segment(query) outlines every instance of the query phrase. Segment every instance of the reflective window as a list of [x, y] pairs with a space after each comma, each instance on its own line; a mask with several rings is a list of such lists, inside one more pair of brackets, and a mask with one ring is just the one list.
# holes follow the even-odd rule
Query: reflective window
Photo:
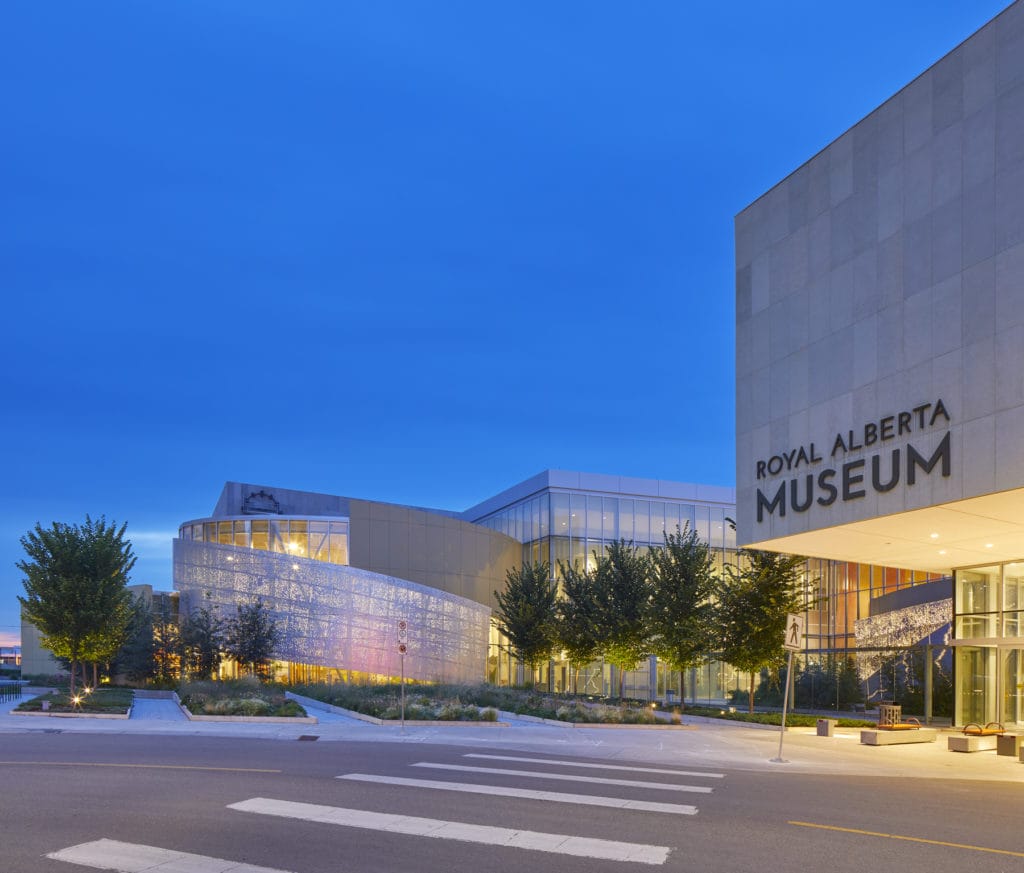
[[588, 538], [600, 540], [603, 535], [602, 501], [600, 497], [588, 496], [586, 500], [587, 511], [586, 534]]
[[650, 543], [659, 545], [663, 543], [666, 526], [665, 505], [659, 501], [652, 501], [650, 504]]
[[682, 522], [680, 505], [672, 503], [665, 503], [665, 529], [667, 533], [674, 534], [681, 530]]
[[999, 578], [999, 568], [995, 566], [960, 571], [957, 575], [957, 596], [956, 611], [961, 614], [994, 611], [996, 607], [995, 600], [996, 585]]
[[710, 542], [710, 508], [697, 506], [695, 509], [695, 529], [699, 538], [705, 542]]
[[551, 495], [552, 536], [569, 536], [569, 499], [567, 494], [557, 493]]
[[627, 541], [635, 541], [634, 512], [634, 501], [627, 499], [619, 499], [618, 538]]
[[602, 538], [607, 542], [615, 541], [618, 537], [618, 500], [614, 498], [606, 498], [602, 499]]
[[570, 533], [572, 537], [585, 537], [586, 513], [586, 501], [585, 496], [576, 494], [569, 494], [570, 510]]
[[269, 521], [258, 521], [254, 520], [251, 523], [252, 548], [262, 550], [269, 550]]
[[650, 507], [648, 501], [638, 500], [634, 500], [634, 541], [638, 544], [645, 544], [650, 542]]

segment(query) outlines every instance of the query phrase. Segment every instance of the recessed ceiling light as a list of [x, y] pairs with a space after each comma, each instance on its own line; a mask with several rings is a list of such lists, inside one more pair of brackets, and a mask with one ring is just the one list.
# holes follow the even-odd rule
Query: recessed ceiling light
[[930, 534], [930, 538], [935, 539], [936, 539], [940, 536], [937, 532], [933, 532]]
[[939, 554], [941, 555], [945, 555], [947, 553], [946, 550], [942, 549], [944, 550], [939, 550]]
[[992, 548], [994, 544], [990, 543], [986, 543], [985, 546], [985, 548]]

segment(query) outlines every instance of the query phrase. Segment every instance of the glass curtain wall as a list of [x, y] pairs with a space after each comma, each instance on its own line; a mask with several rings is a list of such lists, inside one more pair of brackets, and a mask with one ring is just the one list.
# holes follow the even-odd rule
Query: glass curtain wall
[[1000, 722], [1006, 725], [1024, 725], [1024, 621], [1024, 562], [960, 569], [955, 574], [954, 622], [955, 638], [955, 720], [956, 724]]
[[[665, 533], [689, 527], [712, 546], [717, 571], [736, 560], [735, 532], [726, 520], [727, 509], [688, 502], [565, 491], [545, 491], [492, 514], [477, 522], [523, 542], [524, 563], [548, 562], [552, 569], [552, 583], [557, 584], [559, 562], [592, 568], [608, 544], [621, 538], [645, 549], [662, 545]], [[871, 616], [871, 600], [899, 590], [941, 578], [937, 574], [845, 562], [809, 559], [807, 566], [807, 632], [804, 664], [820, 666], [832, 665], [836, 658], [848, 658], [856, 653], [855, 621]], [[746, 679], [727, 665], [714, 662], [688, 676], [687, 698], [717, 702], [727, 701], [733, 691], [746, 688]], [[520, 682], [501, 634], [493, 633], [488, 682]], [[554, 690], [571, 689], [574, 681], [566, 665], [556, 661], [536, 678]], [[670, 690], [678, 694], [679, 677], [665, 679], [660, 667], [649, 694], [661, 698]], [[595, 668], [581, 675], [580, 684], [595, 694]], [[1024, 611], [1024, 591], [1019, 601]]]
[[253, 518], [187, 522], [179, 527], [179, 538], [186, 541], [214, 543], [274, 552], [336, 564], [348, 565], [348, 519], [303, 519], [274, 517], [270, 518]]
[[[665, 534], [690, 528], [713, 547], [716, 566], [720, 571], [735, 548], [735, 532], [726, 521], [726, 509], [678, 501], [647, 499], [565, 491], [547, 491], [503, 509], [478, 522], [523, 542], [523, 563], [547, 562], [551, 567], [552, 584], [557, 584], [559, 563], [593, 569], [607, 545], [622, 538], [645, 550], [663, 545]], [[536, 680], [554, 691], [571, 691], [575, 688], [582, 694], [606, 695], [617, 689], [617, 679], [611, 667], [599, 661], [580, 671], [578, 677], [563, 660], [557, 659], [540, 670]], [[499, 684], [516, 684], [529, 680], [517, 666], [502, 635], [494, 628], [491, 634], [487, 681]], [[641, 699], [664, 696], [659, 690], [666, 682], [664, 669], [653, 659], [624, 677], [624, 694]], [[678, 695], [678, 677], [668, 682]]]

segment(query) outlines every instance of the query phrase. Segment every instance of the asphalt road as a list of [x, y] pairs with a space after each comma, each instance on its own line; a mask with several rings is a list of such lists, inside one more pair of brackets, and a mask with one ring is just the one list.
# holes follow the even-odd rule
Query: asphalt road
[[[481, 746], [253, 740], [197, 737], [29, 733], [4, 735], [0, 752], [0, 870], [69, 872], [88, 868], [46, 856], [74, 846], [105, 839], [301, 873], [406, 873], [424, 871], [553, 871], [571, 873], [654, 869], [729, 873], [826, 869], [835, 873], [874, 871], [1024, 871], [1024, 843], [1019, 824], [1024, 791], [1018, 783], [813, 775], [665, 765], [661, 774], [657, 762], [559, 757], [558, 752], [528, 752]], [[497, 828], [592, 840], [520, 837], [549, 850], [494, 845], [510, 838]], [[353, 773], [367, 780], [384, 778], [476, 786], [489, 793], [339, 778]], [[307, 816], [311, 806], [346, 809], [331, 822], [282, 817], [280, 813]], [[635, 852], [649, 863], [563, 854], [580, 848], [585, 852]], [[174, 872], [227, 870], [230, 865], [182, 858]], [[670, 806], [645, 808], [588, 805], [594, 797]], [[508, 789], [571, 795], [560, 801], [502, 794]], [[441, 836], [376, 830], [382, 821], [404, 830], [433, 830]], [[103, 843], [98, 856], [112, 858], [115, 849]], [[459, 829], [441, 822], [486, 826]], [[415, 823], [394, 815], [433, 820]], [[575, 781], [580, 777], [620, 782]]]

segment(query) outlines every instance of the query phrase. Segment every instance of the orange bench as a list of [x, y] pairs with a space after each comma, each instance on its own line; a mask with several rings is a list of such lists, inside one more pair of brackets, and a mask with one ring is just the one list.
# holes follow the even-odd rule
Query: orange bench
[[1005, 733], [1005, 729], [1002, 723], [996, 722], [989, 722], [983, 727], [977, 723], [968, 723], [962, 729], [962, 733], [966, 736], [977, 736], [981, 737], [994, 736], [1000, 736]]
[[875, 727], [879, 730], [896, 731], [917, 730], [921, 730], [921, 725], [918, 719], [909, 715], [906, 721], [896, 724], [879, 724]]

